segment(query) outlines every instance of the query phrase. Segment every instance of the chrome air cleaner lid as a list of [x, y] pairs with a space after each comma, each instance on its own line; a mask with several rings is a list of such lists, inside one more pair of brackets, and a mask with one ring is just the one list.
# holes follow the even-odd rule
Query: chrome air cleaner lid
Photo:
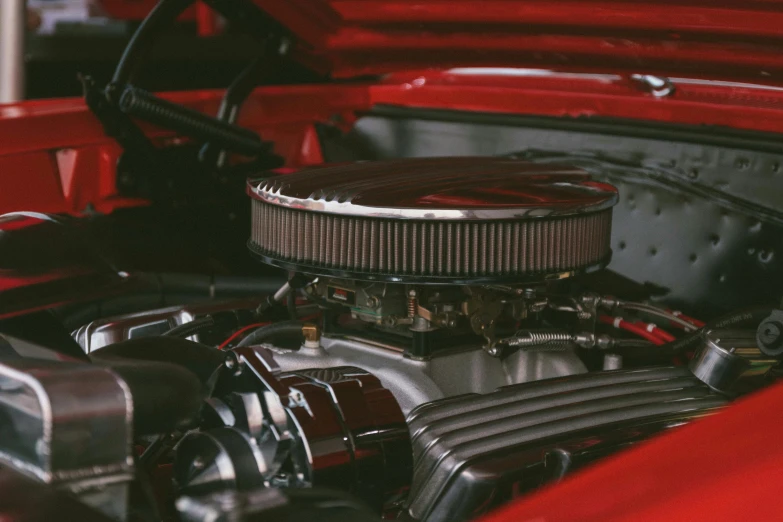
[[337, 165], [304, 169], [292, 174], [249, 180], [248, 191], [253, 200], [251, 251], [266, 262], [302, 272], [356, 279], [443, 283], [537, 280], [558, 277], [606, 264], [608, 260], [612, 206], [617, 202], [617, 190], [610, 185], [593, 181], [587, 172], [572, 167], [541, 165], [505, 158], [462, 157], [396, 160]]

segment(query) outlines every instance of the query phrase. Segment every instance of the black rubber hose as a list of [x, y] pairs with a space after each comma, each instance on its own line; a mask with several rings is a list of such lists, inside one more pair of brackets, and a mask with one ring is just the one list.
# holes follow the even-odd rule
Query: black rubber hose
[[612, 347], [606, 352], [620, 354], [623, 358], [625, 364], [638, 365], [666, 365], [671, 364], [672, 354], [660, 351], [660, 347], [648, 341], [639, 339], [616, 339]]
[[292, 321], [296, 321], [298, 318], [298, 313], [296, 303], [296, 292], [292, 291], [287, 297], [287, 308], [289, 316]]
[[137, 273], [141, 287], [140, 291], [88, 303], [79, 303], [62, 307], [57, 310], [55, 315], [65, 326], [70, 331], [101, 317], [106, 317], [214, 299], [222, 299], [263, 296], [274, 292], [286, 281], [282, 278], [187, 274], [183, 273]]
[[[258, 84], [261, 73], [269, 64], [265, 57], [259, 56], [239, 74], [226, 90], [217, 115], [217, 119], [228, 124], [236, 123], [240, 108]], [[202, 161], [214, 161], [217, 167], [224, 168], [227, 158], [226, 151], [212, 143], [206, 143], [199, 152], [199, 156]]]
[[205, 316], [177, 326], [163, 333], [162, 336], [171, 337], [187, 338], [206, 328], [213, 326], [215, 324], [215, 320], [210, 316]]
[[91, 361], [129, 360], [170, 363], [184, 367], [198, 377], [204, 389], [208, 390], [210, 380], [215, 371], [222, 365], [226, 355], [212, 347], [184, 339], [172, 338], [148, 337], [125, 341], [106, 346], [90, 354]]
[[113, 75], [112, 83], [122, 85], [130, 83], [141, 64], [157, 38], [167, 26], [173, 24], [177, 17], [195, 1], [193, 0], [161, 0], [152, 10], [140, 25], [126, 47]]
[[301, 334], [302, 327], [304, 323], [301, 321], [284, 321], [260, 327], [249, 334], [238, 343], [236, 347], [242, 347], [260, 343], [281, 335], [290, 335]]
[[642, 348], [651, 349], [657, 348], [655, 344], [649, 341], [638, 339], [616, 339], [612, 347], [612, 350], [616, 349], [621, 351], [624, 349]]
[[751, 325], [755, 328], [767, 317], [770, 315], [775, 308], [771, 306], [759, 306], [733, 312], [708, 322], [704, 327], [681, 338], [661, 346], [658, 350], [667, 354], [676, 355], [684, 353], [688, 351], [697, 349], [701, 343], [703, 338], [703, 333], [712, 329]]
[[198, 419], [203, 399], [207, 397], [205, 388], [196, 375], [184, 367], [173, 363], [133, 360], [119, 357], [93, 358], [93, 364], [107, 367], [119, 375], [127, 385], [133, 398], [133, 428], [136, 435], [158, 434], [192, 427]]

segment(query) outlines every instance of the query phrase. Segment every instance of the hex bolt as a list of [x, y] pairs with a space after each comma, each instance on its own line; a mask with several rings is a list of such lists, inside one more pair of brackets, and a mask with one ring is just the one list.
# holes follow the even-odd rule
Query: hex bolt
[[226, 358], [224, 362], [225, 367], [231, 371], [233, 376], [237, 377], [241, 375], [243, 371], [243, 366], [244, 366], [234, 353], [229, 353]]

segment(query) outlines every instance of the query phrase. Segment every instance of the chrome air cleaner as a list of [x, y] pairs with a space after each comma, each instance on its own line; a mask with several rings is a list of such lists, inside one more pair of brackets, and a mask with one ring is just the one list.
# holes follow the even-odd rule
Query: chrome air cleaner
[[350, 279], [424, 283], [451, 283], [531, 281], [558, 278], [605, 265], [609, 261], [612, 206], [617, 202], [617, 190], [610, 185], [593, 181], [587, 173], [577, 168], [537, 164], [505, 158], [459, 157], [366, 162], [303, 169], [292, 174], [250, 180], [247, 191], [252, 198], [252, 234], [248, 247], [264, 262], [299, 272]]

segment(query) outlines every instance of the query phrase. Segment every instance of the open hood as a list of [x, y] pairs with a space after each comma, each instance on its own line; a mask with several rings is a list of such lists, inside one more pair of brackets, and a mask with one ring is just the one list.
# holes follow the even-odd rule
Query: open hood
[[627, 0], [308, 0], [255, 0], [262, 8], [297, 35], [298, 47], [335, 78], [382, 74], [407, 69], [465, 67], [516, 67], [592, 72], [637, 73], [783, 84], [783, 2], [778, 0], [724, 1], [688, 0], [684, 2]]

